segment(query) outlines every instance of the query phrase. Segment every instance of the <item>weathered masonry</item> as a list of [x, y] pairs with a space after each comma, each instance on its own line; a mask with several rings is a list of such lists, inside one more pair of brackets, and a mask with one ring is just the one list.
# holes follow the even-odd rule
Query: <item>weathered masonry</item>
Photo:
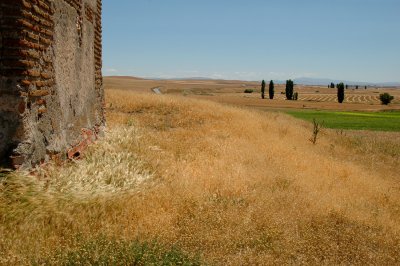
[[101, 70], [102, 64], [102, 30], [101, 19], [102, 5], [101, 0], [0, 0], [0, 144], [0, 161], [8, 160], [13, 166], [27, 168], [53, 158], [76, 157], [86, 145], [95, 139], [102, 130], [104, 123], [103, 105], [104, 99]]

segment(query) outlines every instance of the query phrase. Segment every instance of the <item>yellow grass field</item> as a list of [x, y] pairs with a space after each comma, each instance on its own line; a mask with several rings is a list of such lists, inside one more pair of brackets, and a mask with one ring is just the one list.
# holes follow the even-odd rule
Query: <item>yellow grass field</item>
[[[108, 77], [104, 80], [108, 88], [133, 89], [137, 92], [145, 92], [150, 93], [152, 88], [158, 87], [164, 94], [181, 95], [191, 98], [203, 99], [232, 105], [256, 108], [264, 110], [280, 109], [313, 109], [336, 110], [370, 111], [387, 110], [400, 110], [400, 88], [368, 88], [366, 91], [363, 86], [358, 90], [351, 88], [345, 91], [345, 100], [343, 104], [337, 103], [337, 90], [319, 86], [313, 86], [295, 85], [295, 91], [299, 93], [299, 101], [286, 101], [284, 93], [285, 85], [275, 85], [275, 97], [273, 101], [266, 99], [262, 101], [260, 93], [260, 84], [255, 82], [237, 81], [213, 80], [149, 80], [126, 77]], [[379, 94], [386, 92], [396, 97], [390, 106], [381, 106], [379, 99]], [[245, 89], [253, 89], [255, 93], [249, 94], [243, 93]], [[266, 96], [268, 99], [268, 85], [267, 83]]]
[[[398, 168], [400, 161], [400, 132], [359, 132], [335, 130], [324, 130], [314, 146], [309, 140], [312, 134], [311, 124], [280, 113], [232, 106], [196, 99], [226, 98], [192, 93], [172, 92], [173, 88], [155, 81], [106, 79], [107, 130], [105, 136], [89, 149], [82, 160], [61, 165], [48, 165], [34, 175], [2, 172], [0, 176], [0, 265], [35, 264], [66, 265], [105, 262], [124, 265], [117, 258], [123, 253], [117, 244], [132, 241], [160, 243], [165, 249], [176, 248], [191, 258], [198, 257], [201, 264], [220, 265], [279, 265], [292, 264], [331, 265], [400, 265], [400, 179]], [[227, 82], [221, 89], [233, 94], [232, 101], [237, 98], [255, 105], [257, 98], [246, 99], [240, 92], [232, 92], [238, 85]], [[352, 103], [348, 109], [383, 108], [380, 104], [362, 104]], [[172, 95], [157, 95], [150, 92], [151, 87], [162, 87], [162, 91]]]

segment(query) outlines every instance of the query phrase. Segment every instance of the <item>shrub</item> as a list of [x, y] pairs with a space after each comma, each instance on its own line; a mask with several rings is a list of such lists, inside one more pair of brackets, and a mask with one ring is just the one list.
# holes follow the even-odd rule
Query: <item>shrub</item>
[[330, 88], [335, 88], [335, 84], [333, 82], [330, 84]]
[[338, 84], [337, 85], [337, 92], [338, 102], [341, 103], [344, 101], [344, 84], [342, 83]]
[[263, 100], [265, 97], [265, 90], [266, 84], [264, 80], [262, 80], [261, 89], [261, 96]]
[[387, 105], [391, 103], [391, 102], [394, 98], [394, 96], [393, 96], [388, 93], [384, 93], [379, 95], [381, 96], [379, 97], [381, 101], [381, 102], [383, 105]]
[[269, 98], [272, 99], [274, 98], [274, 83], [272, 79], [269, 84]]
[[254, 92], [253, 89], [245, 89], [244, 93], [253, 93]]
[[293, 95], [293, 96], [292, 100], [296, 100], [297, 102], [298, 98], [298, 92], [295, 92]]
[[293, 98], [294, 85], [293, 81], [289, 79], [289, 80], [286, 81], [286, 91], [285, 89], [286, 99], [288, 100], [292, 100]]
[[311, 142], [315, 145], [317, 141], [318, 137], [318, 135], [321, 131], [323, 128], [323, 122], [318, 122], [314, 117], [313, 119], [313, 130], [312, 137], [308, 140]]

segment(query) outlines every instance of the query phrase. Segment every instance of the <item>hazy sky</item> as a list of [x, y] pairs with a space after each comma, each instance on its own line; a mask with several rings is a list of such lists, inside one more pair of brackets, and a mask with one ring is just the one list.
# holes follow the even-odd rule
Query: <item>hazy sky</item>
[[103, 0], [103, 24], [104, 56], [103, 69], [105, 75], [131, 75], [143, 77], [203, 77], [252, 80], [269, 79], [284, 79], [300, 77], [327, 78], [347, 80], [375, 82], [388, 81], [400, 81], [400, 0]]

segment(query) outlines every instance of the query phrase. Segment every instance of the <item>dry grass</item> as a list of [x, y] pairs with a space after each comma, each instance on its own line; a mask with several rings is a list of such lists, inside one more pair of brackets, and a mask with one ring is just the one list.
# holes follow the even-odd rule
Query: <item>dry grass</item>
[[312, 125], [282, 114], [252, 111], [180, 97], [149, 95], [116, 90], [107, 90], [108, 130], [106, 138], [93, 147], [82, 161], [59, 167], [50, 167], [40, 172], [39, 179], [20, 174], [3, 177], [0, 195], [0, 264], [26, 264], [52, 257], [54, 253], [77, 249], [84, 243], [99, 236], [126, 241], [158, 241], [169, 247], [177, 247], [187, 254], [199, 254], [206, 263], [223, 265], [288, 264], [361, 264], [389, 265], [399, 264], [400, 240], [400, 182], [396, 167], [399, 162], [398, 140], [392, 141], [394, 148], [382, 139], [386, 136], [328, 131], [313, 146], [308, 140], [312, 133]]
[[[262, 110], [299, 109], [345, 110], [362, 111], [400, 110], [400, 88], [369, 88], [366, 90], [363, 88], [357, 90], [353, 89], [346, 90], [345, 95], [345, 100], [343, 104], [337, 103], [337, 93], [336, 89], [327, 88], [326, 86], [317, 86], [295, 85], [295, 91], [299, 93], [299, 101], [287, 101], [284, 94], [285, 85], [275, 84], [275, 97], [273, 101], [267, 99], [263, 100], [261, 99], [259, 82], [214, 80], [146, 80], [123, 77], [106, 77], [104, 80], [107, 88], [114, 89], [134, 90], [136, 92], [146, 93], [151, 92], [151, 88], [159, 87], [164, 94], [187, 96], [185, 97], [207, 100], [237, 106], [243, 106], [262, 109]], [[379, 94], [386, 92], [395, 97], [394, 101], [388, 106], [381, 105], [379, 98]], [[252, 94], [244, 93], [245, 88], [255, 90]]]

